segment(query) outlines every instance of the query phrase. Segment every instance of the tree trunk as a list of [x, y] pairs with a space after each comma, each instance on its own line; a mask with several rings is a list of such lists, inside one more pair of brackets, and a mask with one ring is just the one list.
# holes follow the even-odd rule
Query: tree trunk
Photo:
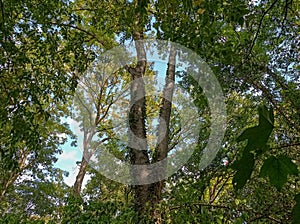
[[14, 169], [11, 171], [7, 172], [0, 182], [1, 186], [0, 187], [0, 201], [2, 201], [9, 188], [14, 184], [17, 179], [17, 178], [21, 176], [23, 171], [26, 169], [26, 162], [27, 158], [30, 153], [29, 151], [25, 152], [24, 150], [20, 150], [21, 154], [18, 164], [18, 168]]
[[[141, 170], [137, 173], [132, 173], [133, 178], [139, 178], [138, 182], [147, 181], [142, 178], [148, 178], [149, 176], [156, 175], [161, 181], [152, 184], [138, 185], [134, 186], [134, 200], [136, 209], [140, 216], [145, 215], [149, 208], [153, 208], [161, 201], [161, 195], [164, 184], [164, 178], [166, 173], [167, 157], [169, 145], [169, 129], [170, 121], [175, 78], [175, 64], [176, 52], [173, 45], [171, 45], [169, 59], [168, 68], [166, 74], [166, 80], [163, 92], [163, 97], [160, 108], [158, 132], [158, 140], [153, 159], [153, 163], [163, 161], [160, 172], [151, 175], [150, 170]], [[146, 116], [146, 112], [145, 85], [143, 79], [146, 69], [147, 62], [146, 59], [146, 53], [142, 42], [136, 41], [136, 46], [138, 61], [135, 68], [128, 67], [128, 70], [132, 77], [131, 94], [131, 107], [129, 115], [129, 133], [130, 159], [131, 163], [137, 165], [146, 165], [150, 163], [149, 155], [147, 151], [146, 130], [145, 122]], [[150, 214], [157, 224], [160, 222], [160, 212], [155, 211]]]
[[83, 180], [85, 176], [87, 167], [88, 166], [88, 162], [85, 158], [84, 156], [83, 156], [81, 161], [79, 171], [76, 177], [76, 178], [73, 188], [74, 193], [76, 196], [80, 196], [81, 191], [82, 187]]
[[[137, 53], [138, 62], [135, 68], [128, 67], [128, 70], [131, 75], [131, 88], [130, 92], [131, 98], [131, 106], [129, 114], [129, 130], [128, 132], [129, 138], [130, 160], [131, 164], [138, 165], [144, 165], [149, 164], [149, 158], [147, 150], [146, 129], [145, 125], [146, 111], [145, 86], [143, 78], [145, 74], [146, 68], [146, 53], [144, 48], [144, 44], [140, 41], [137, 41], [141, 38], [142, 34], [138, 33], [135, 33], [135, 45]], [[150, 189], [151, 185], [133, 185], [134, 191], [134, 195], [135, 207], [137, 211], [140, 215], [144, 214], [146, 210], [146, 205], [150, 200], [150, 196], [151, 194]], [[137, 172], [133, 171], [132, 176], [135, 180], [135, 182], [144, 182], [149, 174], [149, 171], [145, 169], [146, 170], [138, 170]], [[139, 175], [143, 173], [146, 175]]]
[[[167, 156], [169, 149], [169, 130], [173, 96], [175, 81], [175, 70], [176, 56], [176, 52], [173, 45], [171, 44], [169, 56], [168, 66], [166, 74], [164, 90], [163, 91], [163, 96], [160, 108], [158, 130], [158, 140], [153, 159], [153, 162], [162, 162], [160, 167], [160, 171], [156, 174], [160, 180], [160, 181], [152, 184], [152, 191], [153, 189], [152, 198], [152, 205], [154, 206], [160, 202], [161, 198], [162, 191], [164, 186], [167, 164]], [[153, 217], [156, 221], [156, 223], [161, 223], [161, 215], [160, 211], [154, 211]]]
[[[161, 172], [157, 175], [160, 175], [160, 179], [163, 179], [165, 176], [165, 169], [167, 164], [166, 160], [168, 152], [169, 144], [169, 129], [171, 113], [173, 93], [174, 89], [175, 79], [175, 64], [176, 52], [173, 45], [171, 45], [169, 57], [168, 67], [166, 73], [165, 84], [163, 92], [163, 96], [160, 108], [159, 118], [158, 133], [158, 140], [154, 155], [153, 162], [157, 162], [161, 161], [165, 159], [164, 166], [161, 167]], [[160, 200], [162, 188], [163, 186], [164, 180], [154, 183], [154, 195], [157, 197], [156, 200]]]
[[[158, 144], [155, 150], [153, 161], [154, 162], [164, 161], [159, 174], [154, 174], [144, 166], [139, 170], [132, 173], [132, 178], [138, 178], [139, 183], [147, 182], [146, 179], [153, 175], [160, 175], [162, 181], [152, 184], [136, 185], [133, 187], [134, 193], [134, 202], [136, 210], [140, 216], [147, 215], [151, 215], [153, 219], [156, 223], [160, 223], [160, 215], [148, 210], [155, 208], [155, 204], [160, 203], [167, 163], [165, 159], [168, 153], [169, 137], [169, 126], [170, 120], [175, 77], [175, 63], [176, 53], [173, 45], [171, 45], [169, 59], [168, 68], [166, 74], [166, 81], [163, 93], [163, 98], [161, 103], [159, 120], [158, 135]], [[143, 40], [144, 17], [140, 13], [140, 8], [146, 8], [147, 1], [142, 0], [138, 0], [138, 13], [136, 14], [135, 25], [136, 25], [133, 37], [137, 54], [137, 64], [134, 68], [127, 66], [127, 70], [131, 75], [131, 81], [132, 81], [130, 93], [131, 108], [129, 114], [129, 127], [128, 134], [129, 140], [130, 160], [131, 164], [138, 165], [145, 165], [150, 164], [146, 134], [146, 127], [145, 123], [146, 117], [146, 109], [145, 86], [143, 79], [147, 65], [147, 61], [145, 48], [143, 42], [138, 40]]]
[[75, 196], [80, 196], [83, 181], [85, 176], [89, 161], [94, 152], [95, 149], [90, 149], [90, 144], [94, 135], [95, 135], [95, 128], [94, 126], [90, 132], [89, 132], [86, 130], [84, 130], [83, 145], [83, 154], [79, 169], [79, 171], [76, 177], [76, 179], [73, 187], [73, 191]]

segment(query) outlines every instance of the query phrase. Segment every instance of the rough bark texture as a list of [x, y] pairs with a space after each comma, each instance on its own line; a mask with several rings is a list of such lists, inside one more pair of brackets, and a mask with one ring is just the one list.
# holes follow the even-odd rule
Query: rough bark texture
[[[134, 186], [134, 190], [135, 206], [137, 211], [140, 215], [144, 215], [149, 209], [153, 209], [161, 200], [161, 195], [164, 184], [164, 179], [166, 171], [168, 149], [169, 147], [169, 129], [171, 113], [173, 92], [174, 90], [175, 75], [176, 51], [172, 45], [170, 49], [168, 68], [166, 74], [166, 81], [163, 92], [163, 97], [161, 102], [159, 119], [158, 134], [158, 142], [153, 159], [153, 163], [163, 161], [160, 172], [153, 174], [151, 174], [149, 170], [138, 170], [140, 174], [132, 173], [133, 178], [137, 178], [141, 181], [149, 176], [157, 175], [162, 180], [156, 183], [151, 184]], [[147, 151], [146, 130], [145, 122], [146, 116], [145, 84], [142, 78], [145, 74], [147, 63], [145, 50], [142, 42], [136, 41], [136, 47], [138, 59], [138, 62], [135, 68], [128, 67], [128, 70], [132, 77], [131, 94], [131, 107], [129, 115], [129, 139], [131, 164], [145, 165], [150, 163], [149, 155]], [[156, 223], [160, 223], [160, 214], [155, 211], [151, 214], [150, 214]], [[147, 174], [142, 176], [140, 175], [142, 173]]]
[[[130, 155], [130, 160], [131, 164], [142, 165], [146, 165], [150, 163], [149, 155], [148, 151], [146, 127], [145, 123], [146, 117], [146, 109], [145, 86], [143, 79], [147, 66], [147, 61], [144, 43], [138, 40], [143, 40], [144, 19], [145, 15], [141, 15], [140, 8], [146, 8], [147, 1], [139, 0], [141, 1], [137, 1], [138, 5], [135, 22], [136, 27], [133, 36], [138, 59], [137, 64], [134, 68], [127, 66], [127, 70], [131, 75], [131, 80], [132, 82], [130, 95], [131, 99], [131, 106], [129, 114], [129, 131], [128, 131]], [[173, 91], [174, 89], [176, 54], [175, 48], [171, 44], [168, 67], [166, 74], [166, 83], [163, 92], [163, 98], [161, 103], [160, 112], [158, 132], [158, 144], [154, 154], [153, 163], [164, 160], [164, 164], [161, 167], [161, 171], [157, 174], [149, 173], [152, 171], [141, 168], [137, 173], [145, 175], [137, 175], [132, 172], [133, 178], [137, 177], [141, 181], [145, 178], [149, 178], [149, 176], [158, 175], [163, 178], [165, 177], [166, 165], [167, 164], [165, 158], [167, 157], [169, 141], [169, 127], [171, 112]], [[147, 215], [151, 215], [154, 223], [161, 223], [160, 214], [157, 214], [154, 210], [156, 204], [160, 202], [164, 181], [163, 180], [153, 184], [137, 185], [133, 187], [134, 193], [134, 201], [136, 210], [140, 216]]]
[[[165, 181], [164, 179], [166, 174], [167, 162], [167, 156], [169, 149], [169, 137], [170, 121], [172, 106], [172, 101], [174, 89], [175, 81], [175, 70], [176, 56], [176, 52], [173, 45], [171, 43], [171, 49], [170, 47], [168, 66], [166, 74], [165, 84], [163, 92], [163, 96], [160, 108], [158, 130], [158, 140], [154, 155], [153, 162], [160, 162], [162, 163], [160, 167], [160, 172], [156, 174], [162, 180], [152, 184], [151, 188], [153, 192], [152, 197], [152, 203], [153, 207], [160, 202], [161, 196]], [[153, 218], [156, 224], [162, 223], [161, 215], [161, 211], [155, 209], [153, 213]]]
[[[143, 43], [137, 40], [141, 39], [142, 34], [138, 33], [135, 33], [135, 45], [137, 53], [138, 62], [135, 68], [129, 67], [128, 66], [128, 70], [131, 75], [131, 82], [132, 80], [131, 89], [131, 106], [129, 114], [129, 136], [130, 158], [131, 164], [138, 165], [144, 165], [149, 164], [149, 158], [147, 150], [146, 131], [145, 123], [146, 115], [146, 107], [145, 90], [145, 86], [143, 78], [145, 74], [147, 64], [146, 59], [146, 54]], [[150, 194], [151, 196], [150, 187], [152, 185], [135, 185], [134, 189], [135, 207], [139, 214], [144, 214], [146, 210], [146, 205], [150, 200]], [[141, 172], [137, 173], [132, 173], [133, 178], [138, 178], [140, 182], [144, 180], [142, 179], [147, 177], [148, 170], [139, 171]], [[142, 176], [138, 173], [146, 173]]]

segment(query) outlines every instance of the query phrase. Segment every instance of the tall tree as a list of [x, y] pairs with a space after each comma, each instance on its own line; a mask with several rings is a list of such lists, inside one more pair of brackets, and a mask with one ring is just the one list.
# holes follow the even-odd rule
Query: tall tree
[[[60, 1], [26, 1], [20, 2], [1, 0], [0, 5], [0, 71], [0, 175], [1, 210], [7, 212], [26, 210], [26, 205], [35, 205], [26, 211], [34, 219], [45, 220], [61, 213], [55, 211], [55, 205], [61, 202], [52, 191], [47, 191], [47, 187], [57, 187], [55, 179], [49, 180], [49, 172], [54, 172], [52, 166], [62, 141], [57, 133], [69, 132], [61, 122], [61, 117], [69, 114], [66, 104], [90, 62], [102, 52], [116, 45], [134, 41], [138, 62], [126, 65], [127, 73], [123, 71], [117, 77], [132, 83], [131, 89], [130, 127], [128, 132], [130, 161], [133, 165], [141, 165], [143, 170], [133, 170], [132, 176], [147, 183], [149, 176], [157, 175], [161, 181], [152, 184], [138, 185], [132, 188], [124, 187], [126, 203], [120, 199], [123, 188], [115, 187], [109, 180], [101, 181], [100, 193], [92, 193], [97, 190], [97, 175], [93, 175], [86, 203], [73, 205], [71, 199], [64, 208], [66, 218], [63, 222], [88, 222], [131, 223], [142, 222], [142, 216], [147, 215], [157, 222], [178, 223], [230, 223], [245, 222], [298, 223], [299, 215], [299, 103], [299, 2], [286, 0], [240, 1], [206, 0], [171, 1], [120, 0], [116, 2], [110, 0], [97, 2], [92, 0]], [[142, 165], [150, 165], [168, 158], [170, 148], [180, 140], [184, 143], [189, 141], [171, 137], [182, 134], [180, 119], [171, 105], [174, 81], [174, 66], [178, 55], [176, 50], [168, 49], [169, 61], [166, 74], [166, 80], [159, 103], [147, 95], [145, 81], [150, 64], [146, 56], [147, 46], [141, 41], [149, 37], [170, 40], [184, 45], [203, 57], [220, 81], [227, 99], [228, 111], [228, 130], [216, 159], [205, 170], [199, 170], [200, 156], [210, 133], [210, 113], [203, 89], [190, 78], [187, 72], [180, 75], [180, 84], [192, 97], [202, 124], [195, 153], [185, 165], [169, 179], [164, 180], [165, 166], [161, 166], [161, 172], [154, 174]], [[104, 115], [111, 102], [104, 92], [109, 91], [108, 85], [116, 87], [121, 84], [112, 79], [100, 84], [96, 92], [85, 95], [80, 91], [80, 82], [77, 90], [83, 101], [77, 103], [84, 140], [84, 154], [74, 189], [78, 196], [87, 167], [98, 144], [115, 134], [110, 129], [114, 114], [99, 121], [98, 112], [89, 114], [92, 107]], [[156, 102], [152, 109], [158, 111], [158, 123], [157, 145], [153, 148], [149, 142], [149, 126], [150, 108]], [[107, 147], [117, 153], [122, 160], [126, 160], [127, 153], [117, 139], [111, 138], [107, 141]], [[139, 218], [131, 219], [134, 213], [130, 207], [132, 201]], [[33, 174], [34, 180], [21, 180], [27, 175]], [[50, 206], [43, 206], [41, 201], [49, 200]], [[41, 200], [37, 200], [30, 195], [38, 196]], [[268, 106], [261, 108], [261, 102]], [[143, 171], [146, 175], [138, 176]], [[101, 156], [100, 152], [93, 155]]]

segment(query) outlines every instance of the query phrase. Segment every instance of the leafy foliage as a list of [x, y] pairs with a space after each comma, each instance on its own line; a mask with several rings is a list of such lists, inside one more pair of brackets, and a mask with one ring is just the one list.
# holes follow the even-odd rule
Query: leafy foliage
[[248, 140], [244, 152], [250, 152], [252, 151], [257, 153], [259, 152], [265, 147], [271, 133], [273, 129], [274, 121], [273, 109], [268, 110], [266, 106], [259, 106], [258, 110], [259, 116], [259, 123], [258, 125], [254, 127], [248, 128], [237, 138], [237, 142], [238, 141]]
[[[42, 1], [33, 0], [29, 1], [0, 0], [0, 203], [0, 223], [151, 223], [148, 217], [140, 221], [133, 207], [134, 194], [131, 187], [118, 184], [106, 179], [88, 167], [91, 179], [83, 191], [82, 198], [73, 197], [71, 189], [63, 181], [65, 173], [53, 166], [67, 139], [60, 136], [73, 135], [64, 121], [70, 114], [68, 105], [77, 87], [77, 82], [91, 62], [103, 51], [133, 39], [136, 30], [142, 32], [145, 38], [155, 38], [177, 42], [189, 48], [198, 54], [209, 64], [222, 86], [227, 103], [228, 127], [222, 146], [215, 160], [205, 170], [200, 170], [198, 165], [210, 131], [210, 113], [206, 98], [201, 88], [185, 74], [177, 75], [181, 86], [189, 93], [197, 108], [203, 124], [200, 131], [197, 149], [186, 165], [166, 181], [162, 194], [162, 200], [155, 209], [162, 212], [161, 223], [293, 223], [300, 223], [299, 169], [300, 163], [299, 151], [300, 115], [299, 87], [300, 83], [299, 67], [299, 1], [228, 1], [214, 0], [162, 1], [126, 0], [110, 1], [77, 0], [73, 1], [58, 0]], [[126, 158], [126, 153], [115, 138], [106, 145], [119, 158]], [[171, 120], [171, 131], [175, 133], [182, 127], [174, 109]], [[149, 97], [146, 113], [156, 113], [150, 109], [158, 107], [158, 103]], [[101, 124], [104, 128], [111, 127], [108, 122]], [[236, 133], [243, 129], [243, 133], [236, 138]], [[119, 79], [129, 80], [120, 74]], [[253, 109], [258, 107], [258, 116]], [[109, 106], [103, 101], [103, 107]]]

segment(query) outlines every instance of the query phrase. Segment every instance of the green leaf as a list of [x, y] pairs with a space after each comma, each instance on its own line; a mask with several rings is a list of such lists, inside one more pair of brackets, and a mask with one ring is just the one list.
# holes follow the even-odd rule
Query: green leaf
[[239, 141], [248, 140], [247, 144], [244, 150], [248, 152], [252, 151], [256, 151], [257, 153], [261, 152], [261, 149], [265, 147], [271, 133], [273, 129], [274, 121], [273, 109], [268, 110], [266, 106], [264, 104], [263, 106], [259, 106], [258, 110], [259, 114], [259, 125], [252, 127], [246, 129], [237, 139], [237, 141]]
[[258, 109], [259, 113], [259, 123], [263, 125], [268, 125], [273, 126], [274, 124], [274, 119], [273, 108], [269, 108], [271, 109], [269, 111], [265, 105], [261, 106], [260, 105]]
[[244, 187], [248, 179], [249, 180], [250, 179], [254, 166], [254, 155], [251, 153], [244, 153], [242, 158], [233, 164], [233, 168], [237, 171], [233, 178], [233, 182], [235, 189], [240, 189]]
[[290, 158], [287, 157], [283, 155], [277, 156], [279, 157], [272, 156], [269, 158], [265, 160], [260, 172], [260, 177], [264, 177], [268, 176], [270, 181], [273, 186], [275, 186], [279, 191], [287, 181], [287, 177], [289, 174], [292, 175], [296, 175], [298, 174], [298, 170], [296, 164], [293, 163]]

